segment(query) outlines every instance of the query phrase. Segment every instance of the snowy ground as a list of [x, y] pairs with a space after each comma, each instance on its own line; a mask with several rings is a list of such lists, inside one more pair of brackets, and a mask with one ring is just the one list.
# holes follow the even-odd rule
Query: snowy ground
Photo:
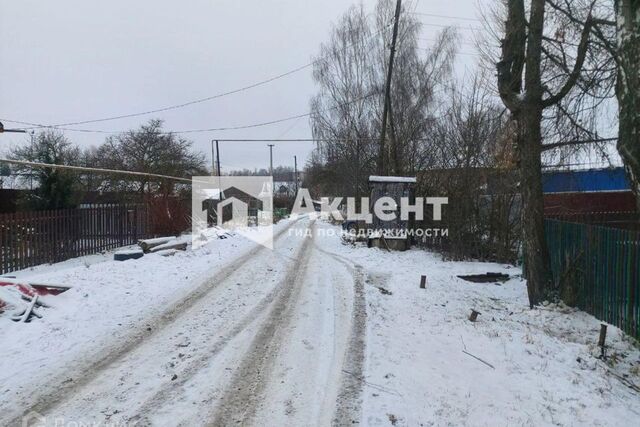
[[[32, 411], [44, 415], [49, 426], [75, 422], [129, 425], [331, 425], [634, 425], [640, 414], [640, 396], [622, 383], [615, 375], [639, 384], [640, 352], [615, 328], [609, 327], [610, 358], [607, 364], [595, 358], [600, 352], [595, 346], [600, 322], [587, 314], [562, 307], [527, 309], [525, 284], [517, 277], [501, 285], [465, 283], [455, 275], [499, 271], [518, 276], [520, 270], [496, 264], [445, 262], [435, 255], [417, 249], [401, 253], [341, 244], [332, 225], [304, 220], [278, 223], [274, 251], [262, 249], [238, 236], [164, 258], [154, 254], [126, 262], [109, 262], [109, 255], [88, 257], [20, 272], [15, 275], [43, 282], [74, 284], [73, 290], [49, 299], [55, 307], [43, 311], [44, 319], [18, 325], [0, 315], [0, 425], [20, 425], [22, 415]], [[482, 313], [475, 324], [467, 320], [471, 307]], [[419, 289], [420, 275], [427, 275], [427, 289]]]
[[[520, 269], [496, 264], [464, 262], [445, 262], [437, 255], [418, 250], [391, 253], [378, 249], [344, 246], [334, 239], [319, 239], [330, 250], [366, 269], [367, 328], [366, 377], [362, 421], [366, 425], [473, 425], [484, 426], [507, 425], [597, 425], [618, 426], [637, 425], [640, 414], [640, 395], [627, 387], [606, 370], [624, 376], [640, 386], [640, 353], [616, 327], [609, 326], [608, 343], [611, 347], [608, 365], [595, 358], [601, 353], [596, 344], [601, 323], [588, 314], [565, 307], [547, 307], [536, 310], [528, 310], [525, 282], [519, 278]], [[465, 282], [456, 275], [484, 273], [488, 271], [518, 276], [500, 286]], [[467, 320], [472, 308], [482, 313], [475, 324]], [[492, 368], [464, 353], [464, 349], [494, 366]], [[419, 288], [421, 274], [427, 276], [426, 290]]]

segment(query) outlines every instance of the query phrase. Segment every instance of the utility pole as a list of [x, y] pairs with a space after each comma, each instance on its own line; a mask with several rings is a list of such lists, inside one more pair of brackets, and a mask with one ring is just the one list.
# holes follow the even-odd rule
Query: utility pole
[[215, 176], [216, 174], [215, 158], [214, 147], [214, 142], [216, 142], [215, 140], [211, 140], [211, 157], [212, 155], [211, 164], [212, 169], [211, 174], [211, 176]]
[[298, 179], [297, 160], [297, 156], [294, 155], [294, 171], [295, 187], [296, 195], [298, 192]]
[[385, 96], [383, 108], [383, 114], [381, 126], [381, 133], [379, 149], [378, 165], [378, 173], [381, 175], [386, 175], [388, 167], [385, 167], [385, 143], [386, 135], [387, 117], [389, 112], [391, 83], [396, 46], [399, 19], [401, 11], [401, 0], [397, 0], [396, 5], [395, 15], [392, 39], [390, 50], [390, 54], [385, 87]]
[[273, 150], [274, 144], [268, 144], [268, 146], [270, 150], [270, 175], [273, 176]]
[[359, 185], [360, 177], [360, 139], [358, 136], [356, 139], [356, 154], [355, 177], [355, 190], [356, 206], [360, 205], [361, 208], [360, 199], [360, 189]]
[[217, 168], [217, 175], [220, 176], [221, 176], [220, 159], [220, 154], [219, 149], [218, 140], [215, 141], [216, 150]]

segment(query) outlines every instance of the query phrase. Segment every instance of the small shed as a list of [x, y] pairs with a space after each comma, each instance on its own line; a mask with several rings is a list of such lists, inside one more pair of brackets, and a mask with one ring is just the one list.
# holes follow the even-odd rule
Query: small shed
[[[407, 250], [410, 246], [410, 239], [407, 231], [413, 226], [411, 218], [404, 220], [401, 217], [400, 207], [402, 198], [407, 198], [412, 205], [415, 201], [414, 191], [416, 183], [416, 177], [378, 176], [369, 176], [369, 184], [371, 192], [370, 203], [370, 211], [373, 215], [372, 234], [369, 239], [369, 246], [376, 247], [381, 247], [396, 250]], [[377, 217], [374, 212], [374, 207], [377, 201], [382, 197], [390, 197], [395, 201], [396, 205], [395, 219], [388, 221], [383, 220]]]

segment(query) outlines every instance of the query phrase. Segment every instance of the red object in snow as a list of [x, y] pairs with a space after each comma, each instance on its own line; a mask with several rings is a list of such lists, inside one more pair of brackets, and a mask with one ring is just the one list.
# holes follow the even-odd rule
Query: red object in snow
[[0, 286], [13, 286], [17, 289], [23, 294], [32, 298], [36, 295], [57, 295], [65, 291], [66, 289], [54, 287], [49, 287], [45, 285], [39, 284], [20, 283], [0, 281]]

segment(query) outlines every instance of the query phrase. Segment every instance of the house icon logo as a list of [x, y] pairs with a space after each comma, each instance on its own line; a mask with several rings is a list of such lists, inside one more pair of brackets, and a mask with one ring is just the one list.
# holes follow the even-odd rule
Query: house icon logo
[[212, 177], [205, 177], [193, 177], [192, 182], [192, 226], [193, 246], [198, 247], [205, 243], [221, 229], [244, 236], [267, 247], [272, 248], [273, 234], [273, 181], [271, 176], [228, 176]]
[[46, 417], [34, 411], [31, 411], [22, 418], [22, 427], [44, 427], [46, 424]]

